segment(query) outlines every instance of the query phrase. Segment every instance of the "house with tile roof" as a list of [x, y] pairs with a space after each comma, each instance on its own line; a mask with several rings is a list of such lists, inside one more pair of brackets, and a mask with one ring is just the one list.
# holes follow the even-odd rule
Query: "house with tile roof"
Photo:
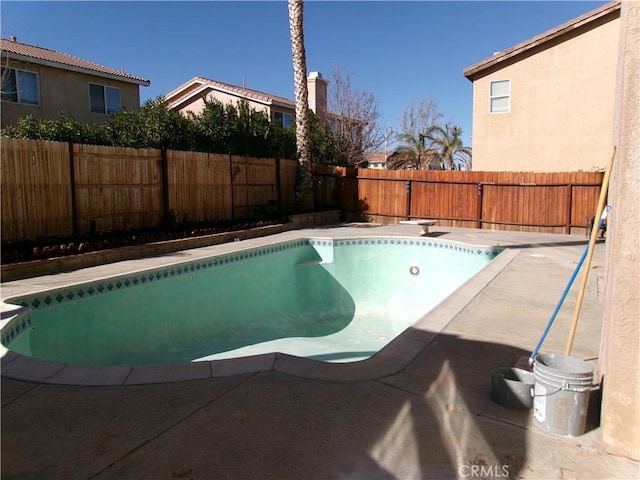
[[9, 39], [1, 39], [1, 60], [2, 76], [1, 99], [1, 124], [3, 128], [9, 125], [16, 125], [20, 118], [31, 114], [35, 119], [45, 121], [57, 118], [60, 112], [72, 117], [81, 123], [98, 124], [105, 122], [110, 114], [122, 110], [138, 110], [140, 106], [140, 98], [139, 87], [151, 85], [149, 80], [129, 73], [104, 66], [50, 49], [18, 42], [16, 37]]
[[364, 155], [367, 161], [367, 167], [373, 169], [385, 169], [387, 160], [391, 152], [381, 152], [375, 151], [377, 152], [371, 152]]
[[566, 23], [489, 57], [464, 69], [463, 73], [473, 84], [473, 125], [472, 129], [473, 171], [603, 171], [613, 150], [613, 127], [620, 24], [620, 1], [614, 1]]
[[[273, 121], [279, 121], [284, 127], [292, 126], [295, 122], [295, 101], [282, 97], [202, 77], [194, 77], [170, 92], [164, 96], [169, 108], [185, 113], [191, 112], [197, 115], [203, 110], [205, 101], [216, 100], [224, 104], [235, 103], [242, 100], [246, 101], [251, 109], [264, 112]], [[328, 83], [319, 72], [311, 72], [307, 78], [309, 94], [308, 99], [309, 107], [319, 118], [325, 125], [328, 121], [327, 102], [327, 87]]]

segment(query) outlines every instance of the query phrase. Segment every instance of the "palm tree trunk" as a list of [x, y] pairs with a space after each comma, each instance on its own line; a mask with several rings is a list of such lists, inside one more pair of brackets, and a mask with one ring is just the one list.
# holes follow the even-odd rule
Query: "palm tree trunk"
[[298, 211], [310, 212], [314, 210], [313, 187], [313, 179], [311, 165], [311, 153], [310, 130], [307, 114], [308, 104], [308, 93], [306, 73], [306, 54], [304, 45], [303, 24], [303, 0], [288, 0], [288, 8], [294, 77], [296, 112], [296, 141], [298, 162], [296, 188], [296, 202]]

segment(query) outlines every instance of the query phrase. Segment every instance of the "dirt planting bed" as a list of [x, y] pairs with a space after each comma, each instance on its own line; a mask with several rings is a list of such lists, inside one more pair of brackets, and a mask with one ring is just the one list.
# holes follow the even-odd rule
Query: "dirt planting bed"
[[26, 241], [2, 241], [1, 262], [4, 265], [55, 258], [113, 249], [122, 247], [189, 238], [250, 229], [286, 223], [286, 219], [280, 218], [270, 218], [268, 219], [254, 219], [232, 220], [202, 223], [184, 223], [151, 228], [132, 229], [124, 231], [104, 232], [64, 237], [44, 237]]

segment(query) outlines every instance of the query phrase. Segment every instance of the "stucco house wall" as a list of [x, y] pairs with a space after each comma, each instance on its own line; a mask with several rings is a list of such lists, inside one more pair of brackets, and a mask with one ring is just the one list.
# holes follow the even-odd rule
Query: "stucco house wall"
[[[238, 102], [242, 98], [237, 95], [232, 95], [227, 93], [214, 90], [212, 90], [207, 94], [207, 98], [210, 100], [214, 99], [224, 104], [228, 104], [230, 103], [234, 104]], [[266, 105], [263, 103], [255, 101], [251, 99], [244, 99], [252, 110], [259, 111], [263, 111], [269, 117], [272, 109], [270, 105]]]
[[21, 117], [32, 115], [35, 119], [44, 121], [56, 119], [60, 111], [69, 116], [74, 117], [78, 122], [86, 124], [102, 124], [111, 117], [106, 114], [91, 113], [89, 99], [89, 83], [113, 87], [120, 89], [121, 109], [135, 111], [140, 109], [140, 102], [139, 85], [121, 82], [110, 79], [97, 77], [86, 74], [49, 67], [21, 62], [10, 62], [9, 67], [27, 70], [38, 74], [40, 90], [40, 105], [23, 104], [6, 101], [2, 101], [2, 126], [9, 125], [16, 125]]
[[[187, 103], [182, 104], [179, 108], [173, 108], [186, 115], [189, 112], [197, 115], [201, 113], [205, 106], [205, 99], [210, 102], [215, 100], [225, 104], [231, 104], [236, 105], [241, 98], [236, 96], [213, 91], [208, 91], [191, 100]], [[270, 108], [262, 104], [247, 100], [247, 102], [250, 108], [257, 111], [263, 111], [268, 115], [270, 115]]]
[[[210, 100], [214, 99], [224, 104], [236, 104], [242, 100], [246, 101], [251, 109], [265, 112], [270, 119], [272, 114], [277, 112], [290, 115], [293, 123], [295, 119], [295, 101], [266, 93], [201, 77], [195, 77], [163, 96], [167, 102], [168, 108], [184, 113], [190, 112], [198, 115], [204, 109], [204, 98]], [[309, 94], [309, 106], [319, 117], [321, 122], [328, 122], [327, 107], [327, 81], [323, 79], [321, 74], [313, 71], [308, 78]]]
[[622, 4], [622, 21], [617, 88], [616, 114], [613, 138], [617, 146], [617, 156], [612, 170], [609, 191], [609, 202], [612, 208], [607, 230], [605, 304], [601, 353], [601, 372], [603, 376], [603, 396], [601, 414], [602, 437], [607, 452], [640, 461], [640, 219], [640, 187], [640, 55], [640, 2], [626, 1]]
[[[603, 170], [611, 154], [619, 30], [619, 5], [611, 4], [597, 14], [589, 14], [493, 56], [465, 69], [465, 76], [473, 81], [473, 126], [472, 131], [473, 171], [588, 171]], [[504, 113], [489, 113], [491, 81], [510, 80], [510, 109]]]
[[31, 115], [36, 119], [45, 121], [57, 118], [60, 112], [75, 119], [81, 123], [94, 124], [101, 124], [109, 119], [109, 114], [91, 113], [90, 103], [89, 84], [93, 84], [120, 89], [120, 110], [137, 111], [140, 107], [140, 98], [139, 87], [149, 85], [149, 80], [49, 49], [17, 42], [14, 38], [10, 40], [2, 39], [2, 68], [22, 70], [36, 74], [40, 101], [35, 105], [2, 99], [1, 127], [17, 124], [21, 117]]

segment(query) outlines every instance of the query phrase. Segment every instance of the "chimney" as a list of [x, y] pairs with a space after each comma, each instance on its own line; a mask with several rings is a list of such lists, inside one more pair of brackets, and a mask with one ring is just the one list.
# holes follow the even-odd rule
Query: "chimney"
[[12, 43], [13, 41], [14, 43], [17, 42], [17, 37], [13, 35], [10, 38]]
[[319, 72], [311, 72], [307, 78], [308, 94], [308, 100], [309, 108], [319, 117], [320, 124], [324, 125], [328, 125], [327, 89], [328, 81], [322, 78], [322, 74]]

